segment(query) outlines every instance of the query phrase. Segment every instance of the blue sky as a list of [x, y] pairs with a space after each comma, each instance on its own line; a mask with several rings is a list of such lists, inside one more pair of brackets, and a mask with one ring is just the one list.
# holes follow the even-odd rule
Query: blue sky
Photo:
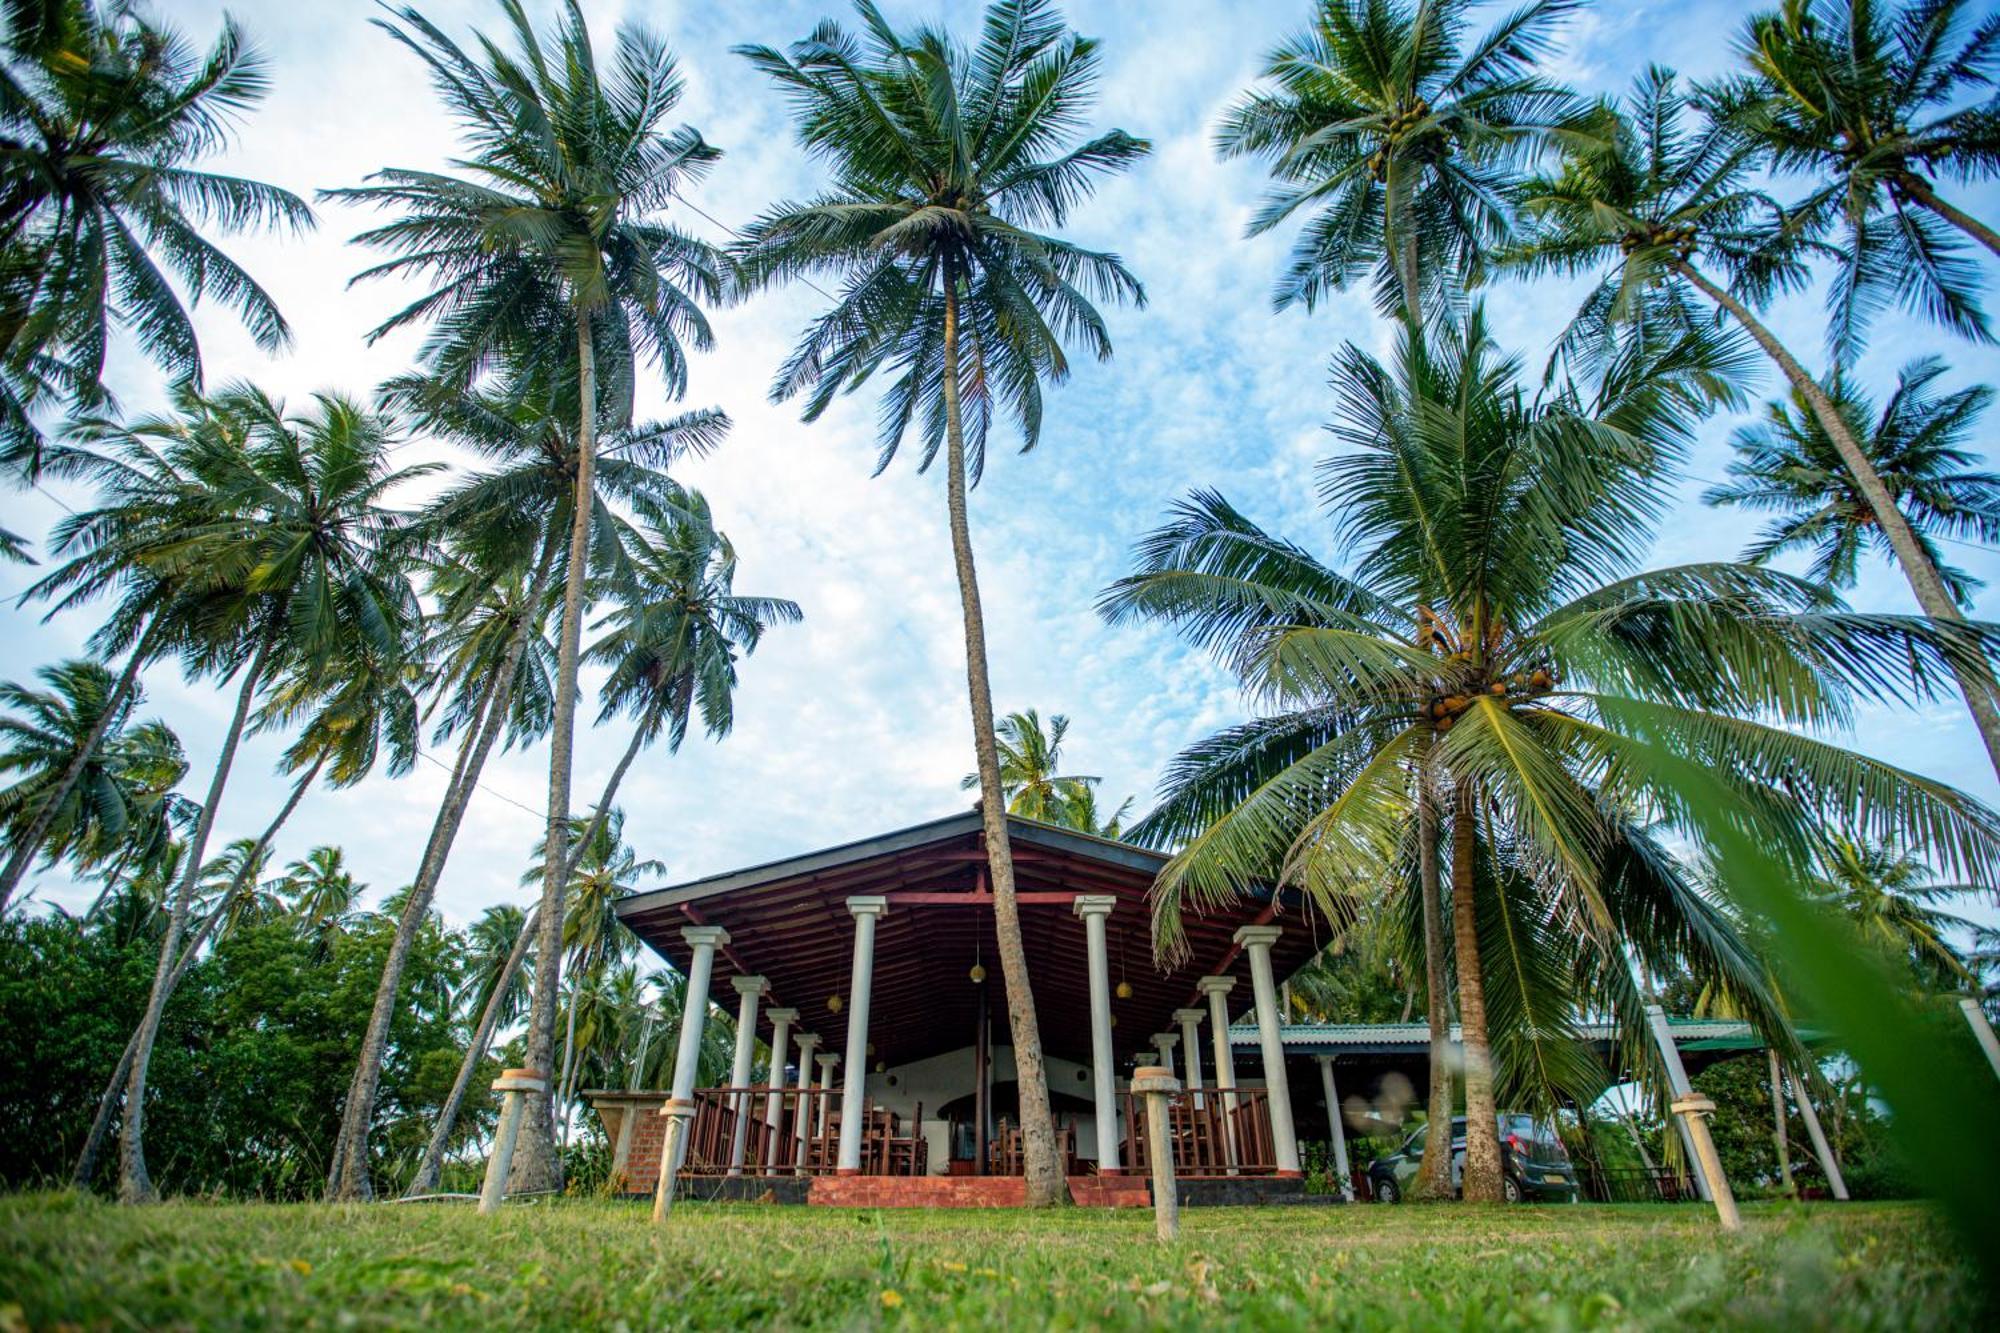
[[[1123, 571], [1130, 543], [1191, 487], [1215, 486], [1263, 523], [1327, 553], [1328, 529], [1314, 502], [1313, 464], [1328, 452], [1326, 360], [1345, 341], [1384, 351], [1388, 333], [1363, 294], [1276, 316], [1266, 296], [1291, 234], [1241, 238], [1262, 182], [1254, 163], [1218, 164], [1208, 142], [1220, 110], [1252, 79], [1263, 52], [1305, 19], [1305, 3], [1088, 2], [1069, 5], [1072, 24], [1104, 41], [1104, 80], [1096, 122], [1152, 138], [1154, 156], [1078, 213], [1075, 238], [1121, 252], [1149, 289], [1146, 309], [1107, 311], [1117, 354], [1051, 391], [1041, 447], [1023, 457], [999, 448], [972, 502], [998, 708], [1070, 714], [1069, 768], [1102, 777], [1108, 805], [1133, 794], [1143, 810], [1164, 761], [1197, 735], [1242, 716], [1242, 700], [1215, 667], [1156, 630], [1104, 628], [1091, 609], [1096, 592]], [[726, 449], [687, 469], [742, 552], [738, 590], [797, 599], [807, 622], [772, 634], [744, 670], [733, 736], [643, 756], [621, 792], [628, 838], [681, 879], [878, 832], [965, 808], [957, 780], [971, 765], [960, 632], [939, 481], [904, 462], [872, 480], [874, 394], [843, 401], [811, 427], [764, 397], [772, 372], [818, 297], [800, 288], [716, 313], [717, 351], [696, 361], [685, 405], [721, 405], [738, 423]], [[375, 7], [360, 0], [235, 7], [271, 61], [274, 91], [220, 167], [311, 194], [388, 165], [437, 168], [453, 153], [453, 137], [412, 57], [367, 23]], [[728, 50], [741, 41], [783, 45], [844, 7], [827, 1], [749, 5], [585, 3], [604, 42], [617, 22], [639, 19], [669, 37], [689, 81], [681, 115], [727, 154], [694, 200], [727, 225], [817, 185], [817, 172], [791, 142], [780, 98]], [[415, 335], [364, 346], [363, 333], [400, 302], [396, 289], [344, 285], [370, 256], [345, 243], [366, 217], [325, 206], [315, 235], [239, 239], [230, 248], [276, 295], [299, 335], [289, 355], [267, 359], [224, 317], [201, 318], [211, 378], [246, 377], [293, 399], [325, 387], [362, 393], [411, 362]], [[1622, 88], [1647, 60], [1699, 77], [1721, 70], [1747, 5], [1680, 1], [1595, 6], [1574, 19], [1552, 72], [1590, 91]], [[312, 795], [279, 840], [279, 861], [337, 842], [377, 895], [409, 879], [443, 787], [443, 769], [423, 762], [410, 777]], [[528, 894], [517, 885], [546, 785], [546, 751], [500, 755], [489, 766], [439, 893], [452, 920]], [[1865, 709], [1849, 742], [1994, 801], [2000, 792], [1961, 705], [1948, 699], [1918, 710]], [[1753, 525], [1697, 504], [1704, 480], [1722, 476], [1734, 417], [1706, 426], [1679, 503], [1661, 529], [1654, 564], [1732, 557]], [[1996, 379], [2000, 356], [1896, 316], [1881, 322], [1859, 374], [1878, 389], [1916, 355], [1944, 355], [1950, 387]], [[161, 667], [147, 674], [147, 710], [176, 726], [194, 762], [187, 790], [199, 794], [227, 718], [228, 692]], [[1501, 338], [1537, 368], [1575, 298], [1562, 286], [1508, 286], [1490, 297]], [[282, 800], [276, 736], [247, 745], [221, 815], [219, 839], [253, 834]], [[78, 649], [93, 625], [87, 612], [45, 625], [16, 612], [0, 651], [0, 677], [15, 679]], [[617, 723], [581, 738], [575, 799], [587, 804], [627, 738]], [[1780, 305], [1772, 322], [1792, 346], [1817, 360], [1824, 326], [1815, 294]], [[1875, 566], [1851, 596], [1862, 608], [1915, 609], [1901, 575]], [[500, 21], [488, 0], [436, 0], [423, 11], [454, 33]], [[40, 493], [8, 493], [6, 527], [40, 533], [59, 511]], [[171, 0], [159, 9], [206, 42], [224, 7], [209, 0]], [[158, 402], [156, 376], [126, 354], [116, 384], [131, 410]], [[888, 2], [891, 15], [973, 24], [975, 6]], [[1987, 581], [2000, 580], [1994, 554], [1951, 547], [1954, 561]], [[39, 897], [74, 907], [92, 890], [49, 877]], [[1995, 216], [2000, 190], [1956, 193], [1981, 217]], [[397, 461], [461, 459], [418, 440]], [[683, 214], [688, 229], [722, 241], [714, 223]], [[644, 408], [670, 410], [655, 385]], [[28, 581], [0, 570], [0, 592]]]

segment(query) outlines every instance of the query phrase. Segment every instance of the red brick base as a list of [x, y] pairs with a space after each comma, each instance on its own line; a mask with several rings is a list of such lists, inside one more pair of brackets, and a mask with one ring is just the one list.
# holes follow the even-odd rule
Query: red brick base
[[[1025, 1206], [1025, 1180], [1019, 1177], [937, 1177], [821, 1176], [810, 1181], [808, 1200], [813, 1205], [866, 1208], [993, 1208]], [[1150, 1207], [1151, 1199], [1148, 1184], [1144, 1177], [1077, 1176], [1067, 1179], [1072, 1201], [1081, 1207]]]

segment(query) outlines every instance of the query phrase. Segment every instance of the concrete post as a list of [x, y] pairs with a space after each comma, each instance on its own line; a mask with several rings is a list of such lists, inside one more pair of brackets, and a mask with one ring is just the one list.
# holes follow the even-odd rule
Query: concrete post
[[798, 1093], [794, 1130], [795, 1149], [794, 1164], [797, 1174], [806, 1174], [808, 1145], [813, 1133], [813, 1120], [812, 1099], [807, 1094], [813, 1086], [814, 1053], [820, 1043], [820, 1037], [813, 1033], [800, 1033], [794, 1039], [800, 1049], [795, 1086]]
[[815, 1057], [820, 1070], [817, 1120], [814, 1129], [815, 1136], [824, 1136], [830, 1111], [830, 1094], [833, 1086], [834, 1072], [841, 1062], [841, 1053], [825, 1052]]
[[1215, 1086], [1221, 1101], [1225, 1128], [1224, 1145], [1227, 1163], [1232, 1167], [1237, 1164], [1235, 1075], [1232, 1046], [1230, 1042], [1227, 997], [1236, 983], [1234, 977], [1210, 976], [1199, 979], [1196, 987], [1208, 1000], [1215, 1070]]
[[627, 1102], [621, 1111], [618, 1132], [615, 1139], [610, 1168], [611, 1176], [615, 1180], [626, 1172], [629, 1164], [630, 1150], [636, 1127], [637, 1105]]
[[838, 1175], [860, 1174], [866, 1078], [868, 1066], [867, 1049], [876, 921], [887, 909], [886, 899], [879, 896], [848, 897], [847, 906], [856, 923], [848, 1004], [847, 1054], [853, 1057], [847, 1063], [842, 1090], [842, 1111], [837, 1162]]
[[1158, 1065], [1171, 1071], [1174, 1065], [1174, 1051], [1180, 1040], [1179, 1034], [1172, 1032], [1160, 1032], [1153, 1035], [1153, 1046], [1159, 1057]]
[[1255, 1005], [1278, 1177], [1298, 1177], [1301, 1171], [1283, 1047], [1281, 1017], [1270, 949], [1283, 932], [1281, 927], [1269, 925], [1240, 927], [1233, 940], [1246, 950], [1250, 961]]
[[1697, 1168], [1697, 1181], [1706, 1185], [1706, 1196], [1714, 1205], [1724, 1230], [1740, 1230], [1741, 1218], [1715, 1148], [1705, 1117], [1715, 1109], [1711, 1100], [1694, 1094], [1662, 1006], [1654, 1004], [1646, 1006], [1650, 1029], [1660, 1053], [1673, 1095], [1670, 1110], [1680, 1124], [1685, 1141], [1690, 1144]]
[[670, 1097], [658, 1113], [667, 1119], [662, 1155], [663, 1168], [657, 1181], [652, 1220], [657, 1224], [665, 1220], [670, 1210], [675, 1188], [677, 1169], [668, 1170], [666, 1164], [684, 1161], [688, 1135], [696, 1107], [692, 1098]]
[[800, 1013], [794, 1008], [775, 1007], [767, 1011], [773, 1026], [773, 1034], [769, 1045], [771, 1066], [766, 1080], [771, 1091], [766, 1095], [765, 1120], [767, 1128], [766, 1170], [775, 1170], [782, 1160], [785, 1137], [782, 1133], [784, 1108], [782, 1091], [790, 1048], [790, 1030]]
[[1169, 1116], [1169, 1098], [1180, 1090], [1169, 1067], [1147, 1066], [1136, 1070], [1130, 1085], [1143, 1104], [1157, 1236], [1161, 1242], [1173, 1242], [1178, 1236], [1178, 1204]]
[[[717, 948], [730, 942], [728, 933], [719, 926], [684, 927], [681, 933], [691, 952], [679, 1039], [671, 1089], [671, 1099], [692, 1103], [707, 1012], [714, 954]], [[675, 1176], [685, 1162], [682, 1156], [662, 1154], [662, 1176]], [[685, 1153], [687, 1136], [683, 1134], [678, 1145], [678, 1153]]]
[[1774, 1144], [1783, 1189], [1788, 1194], [1795, 1194], [1795, 1190], [1790, 1162], [1785, 1098], [1782, 1068], [1776, 1048], [1767, 1048], [1770, 1093], [1773, 1106], [1774, 1126]]
[[1793, 1095], [1831, 1192], [1836, 1200], [1847, 1201], [1849, 1196], [1838, 1162], [1825, 1136], [1805, 1082], [1793, 1071], [1789, 1071]]
[[[730, 1086], [734, 1088], [748, 1087], [751, 1076], [759, 1000], [768, 988], [766, 979], [754, 976], [738, 976], [731, 981], [739, 997], [739, 1002]], [[729, 1175], [741, 1176], [746, 1158], [751, 1101], [748, 1093], [736, 1093], [732, 1099], [734, 1122]]]
[[1118, 902], [1112, 895], [1083, 895], [1074, 900], [1073, 910], [1084, 922], [1086, 933], [1093, 1064], [1093, 1083], [1098, 1166], [1100, 1175], [1120, 1174], [1121, 1158], [1117, 1125], [1115, 1072], [1112, 1040], [1107, 933], [1107, 918]]
[[1194, 1107], [1201, 1110], [1204, 1106], [1203, 1081], [1199, 1033], [1199, 1025], [1206, 1014], [1200, 1008], [1184, 1008], [1174, 1011], [1173, 1018], [1181, 1027], [1185, 1085], [1191, 1094]]
[[516, 1068], [505, 1069], [492, 1085], [494, 1090], [503, 1094], [502, 1108], [477, 1210], [481, 1215], [496, 1212], [504, 1200], [513, 1151], [527, 1094], [546, 1094], [549, 1081], [538, 1071]]
[[1319, 1065], [1329, 1120], [1331, 1144], [1339, 1194], [1349, 1202], [1353, 1201], [1351, 1174], [1345, 1136], [1344, 1118], [1341, 1108], [1333, 1066], [1335, 1057], [1331, 1054], [1320, 1054], [1315, 1057]]
[[1973, 998], [1962, 998], [1957, 1002], [1996, 1076], [2000, 1078], [2000, 1042], [1980, 1003]]

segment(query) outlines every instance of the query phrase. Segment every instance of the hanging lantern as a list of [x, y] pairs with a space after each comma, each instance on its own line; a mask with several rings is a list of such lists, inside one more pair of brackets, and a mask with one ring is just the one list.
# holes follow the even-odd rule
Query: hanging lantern
[[844, 1003], [842, 997], [838, 995], [834, 995], [828, 999], [826, 1003], [829, 1011], [836, 1014], [840, 1012]]
[[1134, 992], [1133, 988], [1129, 982], [1121, 980], [1115, 988], [1115, 994], [1117, 998], [1122, 1000], [1132, 998]]
[[968, 975], [974, 985], [983, 984], [988, 974], [983, 966], [983, 956], [980, 946], [976, 943], [975, 963], [970, 970]]

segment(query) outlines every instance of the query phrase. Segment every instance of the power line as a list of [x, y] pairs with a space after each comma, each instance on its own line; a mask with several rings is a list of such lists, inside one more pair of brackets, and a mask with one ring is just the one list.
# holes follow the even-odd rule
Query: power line
[[[545, 819], [546, 812], [538, 811], [475, 779], [473, 786], [478, 789], [538, 819]], [[449, 773], [453, 771], [453, 766], [445, 763], [426, 750], [419, 747], [416, 752], [421, 757]]]
[[[724, 222], [678, 192], [674, 192], [673, 197], [692, 211], [729, 235], [737, 239], [744, 239], [744, 233]], [[820, 287], [810, 279], [799, 275], [797, 281], [829, 300], [835, 300], [832, 294]]]

